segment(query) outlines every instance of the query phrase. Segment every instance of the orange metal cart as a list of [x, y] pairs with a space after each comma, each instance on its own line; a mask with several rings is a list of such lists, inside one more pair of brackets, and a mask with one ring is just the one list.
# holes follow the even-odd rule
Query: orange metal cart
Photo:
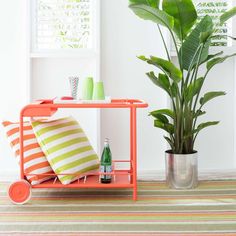
[[[31, 188], [129, 188], [133, 189], [133, 200], [137, 200], [137, 158], [136, 125], [136, 116], [137, 108], [144, 108], [148, 106], [148, 104], [140, 100], [134, 99], [112, 99], [110, 103], [72, 103], [64, 104], [54, 103], [53, 100], [40, 100], [26, 106], [21, 110], [20, 117], [20, 180], [11, 184], [8, 191], [8, 195], [13, 202], [17, 204], [22, 204], [28, 201], [31, 195]], [[100, 175], [105, 173], [98, 172], [98, 173], [92, 176], [88, 176], [81, 179], [77, 180], [70, 184], [66, 185], [62, 185], [56, 176], [56, 174], [54, 179], [32, 186], [30, 184], [26, 179], [27, 173], [24, 172], [24, 163], [23, 140], [23, 125], [24, 117], [32, 117], [51, 116], [58, 110], [64, 108], [113, 108], [125, 108], [130, 110], [130, 160], [113, 160], [113, 170], [111, 174], [112, 176], [112, 182], [109, 184], [104, 184], [100, 183]], [[126, 162], [129, 164], [129, 168], [125, 169], [116, 169], [116, 163], [120, 162]]]

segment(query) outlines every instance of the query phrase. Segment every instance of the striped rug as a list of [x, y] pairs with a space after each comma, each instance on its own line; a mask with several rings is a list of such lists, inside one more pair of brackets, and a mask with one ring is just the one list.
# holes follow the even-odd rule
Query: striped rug
[[130, 190], [93, 190], [33, 189], [32, 200], [27, 204], [22, 206], [18, 206], [11, 204], [6, 195], [7, 183], [0, 183], [0, 235], [45, 235], [49, 236], [80, 235], [92, 236], [113, 235], [120, 235], [124, 236], [137, 235], [172, 235], [185, 235], [208, 235], [236, 235], [236, 180], [229, 180], [225, 181], [202, 181], [197, 189], [184, 191], [171, 190], [167, 188], [164, 182], [139, 182], [139, 187], [138, 202], [133, 202]]

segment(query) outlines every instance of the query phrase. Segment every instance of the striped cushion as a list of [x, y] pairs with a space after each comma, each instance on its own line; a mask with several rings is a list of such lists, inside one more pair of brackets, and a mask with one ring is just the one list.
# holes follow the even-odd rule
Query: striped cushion
[[[26, 174], [49, 174], [53, 173], [52, 169], [40, 147], [34, 134], [32, 127], [29, 122], [24, 122], [23, 126], [24, 128], [24, 133], [23, 137], [24, 141], [24, 170], [27, 178], [31, 183], [33, 185], [38, 184], [49, 179], [53, 176], [40, 176], [42, 175], [30, 176]], [[11, 146], [16, 156], [18, 163], [20, 163], [19, 136], [19, 123], [13, 123], [9, 121], [4, 121], [2, 123]]]
[[[32, 121], [32, 126], [39, 143], [43, 150], [52, 168], [58, 176], [59, 180], [64, 184], [68, 184], [77, 179], [85, 175], [93, 173], [98, 170], [99, 166], [99, 160], [83, 130], [75, 119], [71, 117], [67, 117], [56, 120], [50, 121]], [[77, 175], [71, 175], [75, 173]]]

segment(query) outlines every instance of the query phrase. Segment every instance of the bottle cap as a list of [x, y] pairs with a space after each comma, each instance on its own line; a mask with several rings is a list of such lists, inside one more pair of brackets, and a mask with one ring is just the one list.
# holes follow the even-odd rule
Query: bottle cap
[[109, 139], [107, 138], [105, 138], [104, 142], [105, 144], [109, 144]]

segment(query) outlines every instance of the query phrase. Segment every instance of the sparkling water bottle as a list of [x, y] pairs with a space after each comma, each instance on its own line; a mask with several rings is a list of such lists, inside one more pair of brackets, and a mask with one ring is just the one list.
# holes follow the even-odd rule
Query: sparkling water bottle
[[100, 177], [101, 183], [111, 183], [112, 179], [112, 175], [107, 174], [112, 172], [112, 156], [111, 151], [109, 145], [109, 139], [106, 138], [104, 142], [104, 147], [101, 159], [100, 168], [100, 172], [106, 173], [106, 175], [103, 175], [103, 173]]

